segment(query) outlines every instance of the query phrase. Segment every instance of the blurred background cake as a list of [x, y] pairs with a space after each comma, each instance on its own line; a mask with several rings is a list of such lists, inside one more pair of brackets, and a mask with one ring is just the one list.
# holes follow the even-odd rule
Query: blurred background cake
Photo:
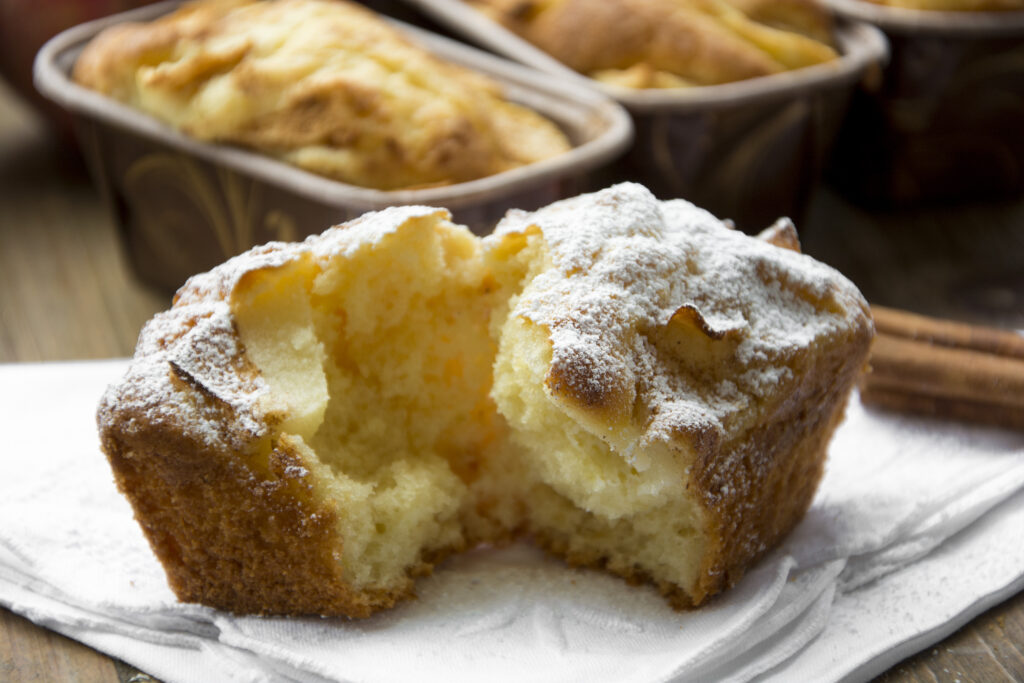
[[836, 58], [829, 14], [811, 0], [774, 3], [757, 0], [537, 0], [472, 0], [472, 4], [574, 70], [604, 82], [637, 88], [691, 87], [742, 80], [825, 62]]
[[[636, 126], [635, 141], [622, 163], [609, 168], [603, 182], [630, 180], [640, 181], [662, 198], [683, 197], [699, 204], [751, 234], [761, 230], [781, 215], [793, 216], [799, 225], [811, 188], [818, 178], [855, 82], [884, 57], [885, 45], [880, 33], [862, 23], [834, 22], [832, 12], [814, 0], [759, 1], [753, 0], [409, 0], [453, 32], [534, 67], [605, 93], [627, 108]], [[470, 8], [480, 10], [473, 17], [465, 14]]]
[[442, 36], [389, 20], [365, 7], [339, 0], [160, 4], [109, 17], [60, 33], [43, 48], [37, 61], [36, 82], [41, 92], [70, 111], [81, 149], [121, 228], [126, 252], [140, 280], [173, 292], [185, 279], [255, 245], [272, 240], [294, 240], [373, 209], [400, 204], [425, 204], [448, 207], [460, 222], [483, 234], [510, 208], [533, 208], [587, 188], [591, 173], [621, 154], [631, 141], [632, 125], [625, 110], [597, 92], [559, 81]]
[[95, 38], [78, 59], [74, 73], [75, 81], [149, 113], [200, 140], [243, 145], [345, 183], [385, 190], [461, 182], [501, 172], [565, 152], [571, 145], [555, 124], [526, 108], [505, 100], [497, 84], [479, 74], [444, 61], [419, 48], [375, 14], [358, 5], [338, 0], [206, 0], [189, 4], [150, 23], [127, 23], [112, 27]]
[[869, 22], [883, 31], [890, 46], [890, 57], [878, 78], [863, 82], [856, 92], [830, 164], [829, 176], [847, 197], [871, 207], [917, 207], [1011, 200], [1024, 194], [1024, 137], [1021, 133], [1024, 108], [1024, 4], [1017, 0], [828, 0], [831, 7], [842, 17]]

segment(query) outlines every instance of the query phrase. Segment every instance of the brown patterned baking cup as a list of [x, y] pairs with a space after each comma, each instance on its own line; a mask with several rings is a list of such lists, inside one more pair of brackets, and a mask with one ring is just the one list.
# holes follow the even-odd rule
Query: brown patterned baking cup
[[557, 157], [473, 181], [423, 189], [384, 191], [357, 187], [318, 176], [252, 151], [196, 141], [143, 113], [72, 82], [69, 74], [82, 47], [103, 29], [116, 23], [152, 19], [173, 9], [179, 3], [162, 3], [77, 26], [56, 36], [40, 50], [35, 63], [35, 81], [40, 93], [72, 112], [83, 153], [120, 229], [128, 258], [139, 280], [166, 290], [177, 288], [191, 275], [203, 271], [252, 246], [270, 241], [299, 239], [369, 211], [406, 203], [446, 207], [457, 221], [482, 234], [490, 231], [509, 208], [531, 209], [596, 187], [600, 170], [626, 151], [634, 131], [628, 113], [618, 104], [598, 93], [407, 25], [398, 25], [414, 40], [441, 57], [479, 71], [500, 82], [508, 99], [532, 108], [557, 123], [568, 136], [573, 149]]
[[821, 176], [821, 172], [857, 81], [886, 58], [886, 43], [881, 31], [861, 22], [845, 22], [836, 30], [841, 56], [834, 62], [734, 83], [679, 89], [636, 90], [600, 82], [579, 74], [459, 0], [406, 0], [436, 21], [473, 42], [515, 60], [602, 93], [622, 104], [632, 115], [636, 130], [636, 140], [624, 160], [611, 169], [609, 180], [637, 180], [647, 185], [661, 198], [683, 197], [727, 219], [749, 232], [759, 231], [781, 216], [801, 217], [808, 195]]
[[838, 14], [873, 23], [886, 33], [890, 46], [891, 56], [880, 81], [863, 84], [855, 93], [827, 172], [831, 180], [848, 197], [871, 206], [902, 207], [1019, 197], [1024, 191], [1024, 11], [996, 12], [939, 12], [893, 8], [856, 0], [828, 0]]

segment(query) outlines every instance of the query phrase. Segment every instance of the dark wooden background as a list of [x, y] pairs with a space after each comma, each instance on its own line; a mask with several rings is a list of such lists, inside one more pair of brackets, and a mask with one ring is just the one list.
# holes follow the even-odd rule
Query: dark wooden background
[[[120, 357], [131, 354], [139, 329], [152, 314], [169, 306], [169, 297], [137, 285], [122, 259], [115, 228], [80, 164], [37, 115], [15, 99], [0, 82], [0, 363]], [[930, 211], [880, 214], [852, 206], [827, 189], [818, 191], [800, 225], [805, 251], [839, 268], [856, 282], [871, 301], [930, 314], [1024, 329], [1024, 201]], [[1024, 681], [1024, 597], [1023, 593], [974, 620], [952, 636], [899, 665], [882, 677], [882, 681]], [[140, 683], [152, 679], [135, 669], [0, 609], [0, 681], [82, 681]]]

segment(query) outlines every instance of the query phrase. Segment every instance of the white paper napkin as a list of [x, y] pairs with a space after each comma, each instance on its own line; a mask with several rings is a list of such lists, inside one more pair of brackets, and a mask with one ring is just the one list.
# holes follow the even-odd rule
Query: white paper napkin
[[118, 380], [126, 361], [0, 366], [0, 424], [6, 437], [0, 481], [0, 603], [43, 625], [109, 653], [167, 681], [474, 681], [863, 680], [944, 636], [990, 606], [1024, 588], [1024, 434], [868, 412], [855, 399], [831, 447], [828, 469], [814, 506], [790, 538], [732, 590], [696, 612], [676, 613], [649, 587], [634, 587], [599, 572], [571, 569], [524, 544], [500, 550], [478, 550], [451, 560], [418, 586], [418, 599], [365, 620], [240, 617], [176, 601], [98, 450], [93, 410], [106, 384]]

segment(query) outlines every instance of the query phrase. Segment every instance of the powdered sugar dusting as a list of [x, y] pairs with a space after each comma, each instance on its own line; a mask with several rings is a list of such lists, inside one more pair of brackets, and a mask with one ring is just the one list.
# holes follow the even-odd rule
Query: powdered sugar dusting
[[350, 255], [354, 250], [366, 245], [376, 243], [385, 236], [393, 233], [409, 220], [437, 215], [446, 219], [450, 219], [450, 213], [446, 209], [416, 205], [391, 207], [379, 211], [365, 214], [345, 224], [344, 229], [309, 238], [307, 241], [316, 254], [323, 256], [342, 255]]
[[[238, 447], [266, 433], [266, 426], [257, 415], [255, 408], [257, 400], [268, 388], [254, 372], [239, 372], [245, 365], [243, 352], [235, 334], [229, 309], [224, 301], [211, 301], [204, 305], [192, 304], [176, 307], [155, 317], [143, 330], [134, 360], [121, 384], [107, 390], [101, 403], [99, 417], [101, 425], [117, 424], [118, 430], [125, 434], [171, 425], [186, 425], [190, 435], [206, 446], [221, 443]], [[232, 420], [225, 420], [225, 411], [230, 411]], [[194, 391], [182, 391], [185, 384]]]
[[448, 217], [446, 210], [420, 206], [406, 206], [369, 213], [345, 225], [335, 227], [298, 243], [270, 242], [230, 259], [209, 272], [193, 276], [176, 294], [173, 308], [154, 317], [142, 330], [132, 364], [121, 383], [106, 390], [98, 412], [99, 425], [128, 434], [172, 425], [206, 446], [219, 444], [239, 449], [269, 432], [259, 400], [270, 388], [245, 357], [229, 305], [231, 293], [246, 273], [280, 267], [307, 254], [324, 261], [362, 246], [371, 246], [411, 219], [438, 214]]
[[[706, 212], [683, 200], [660, 201], [640, 185], [626, 183], [589, 195], [564, 200], [536, 212], [512, 214], [498, 226], [495, 238], [536, 225], [541, 229], [555, 265], [528, 284], [512, 312], [549, 329], [553, 350], [553, 374], [578, 374], [581, 383], [634, 395], [651, 413], [644, 440], [668, 440], [681, 431], [696, 434], [725, 430], [726, 419], [772, 391], [792, 373], [788, 364], [796, 354], [864, 319], [865, 303], [854, 286], [834, 270], [806, 256], [736, 232]], [[731, 357], [739, 369], [710, 386], [679, 368], [691, 359], [658, 348], [657, 334], [681, 308], [688, 308], [707, 336], [736, 345]]]
[[[790, 359], [822, 340], [845, 332], [867, 308], [855, 287], [835, 271], [807, 257], [732, 230], [705, 211], [682, 200], [659, 201], [642, 186], [628, 183], [557, 203], [533, 213], [511, 212], [487, 241], [537, 225], [542, 231], [555, 267], [539, 274], [517, 300], [514, 313], [550, 329], [554, 364], [576, 396], [613, 396], [626, 405], [643, 404], [648, 415], [642, 442], [669, 441], [684, 432], [701, 439], [725, 435], [728, 420], [791, 378]], [[133, 423], [188, 425], [202, 441], [241, 444], [265, 434], [268, 429], [259, 404], [268, 386], [245, 359], [227, 301], [245, 273], [280, 266], [306, 255], [321, 263], [373, 245], [409, 221], [433, 215], [448, 218], [445, 209], [409, 205], [371, 213], [295, 244], [272, 243], [256, 248], [190, 280], [177, 294], [174, 309], [154, 318], [142, 333], [135, 360], [123, 383], [107, 392], [100, 410], [101, 424], [121, 423], [120, 430], [134, 430]], [[729, 349], [736, 370], [712, 382], [679, 368], [694, 359], [666, 352], [657, 335], [678, 313]]]

